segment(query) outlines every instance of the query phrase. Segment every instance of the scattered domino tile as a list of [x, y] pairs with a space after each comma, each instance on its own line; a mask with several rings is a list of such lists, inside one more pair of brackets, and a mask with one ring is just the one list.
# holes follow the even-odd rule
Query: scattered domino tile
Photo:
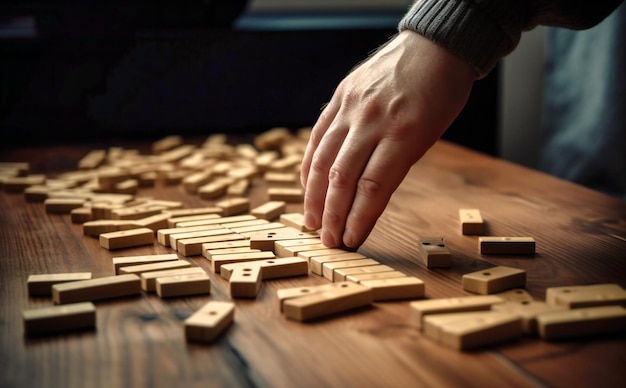
[[314, 238], [319, 239], [319, 234], [316, 232], [300, 232], [296, 230], [289, 229], [285, 232], [261, 231], [255, 233], [250, 236], [250, 247], [255, 249], [275, 251], [275, 242], [287, 240], [296, 240], [308, 238]]
[[215, 203], [216, 206], [223, 209], [223, 216], [229, 216], [234, 215], [246, 212], [250, 210], [250, 199], [242, 197], [238, 197], [236, 198], [231, 198], [220, 201]]
[[[322, 276], [323, 274], [323, 266], [325, 263], [336, 262], [342, 262], [350, 260], [355, 260], [366, 259], [366, 257], [358, 252], [354, 252], [344, 251], [344, 253], [329, 255], [316, 256], [312, 257], [308, 260], [312, 273]], [[345, 269], [350, 268], [350, 266], [340, 268]]]
[[484, 236], [478, 238], [480, 254], [520, 255], [535, 255], [535, 240], [531, 237], [506, 237]]
[[439, 314], [463, 312], [476, 311], [483, 311], [490, 310], [492, 305], [505, 302], [503, 298], [493, 295], [480, 295], [478, 296], [471, 296], [435, 299], [423, 300], [411, 302], [409, 305], [411, 321], [419, 326], [425, 316], [432, 314]]
[[406, 299], [416, 299], [424, 297], [425, 289], [424, 282], [419, 278], [411, 276], [406, 276], [402, 277], [384, 278], [362, 280], [359, 284], [366, 286], [372, 290], [372, 296], [374, 301], [380, 301]]
[[163, 298], [205, 294], [209, 294], [211, 290], [211, 282], [209, 276], [205, 273], [199, 273], [195, 274], [188, 274], [159, 277], [155, 279], [156, 294]]
[[504, 266], [497, 266], [483, 270], [465, 274], [462, 277], [462, 285], [464, 290], [480, 294], [491, 294], [514, 288], [524, 287], [526, 280], [526, 271], [521, 269]]
[[220, 269], [223, 264], [235, 263], [252, 261], [261, 260], [274, 259], [275, 257], [274, 253], [270, 251], [262, 251], [258, 252], [239, 254], [234, 254], [214, 255], [211, 261], [212, 269], [214, 273], [219, 273]]
[[484, 224], [483, 219], [479, 210], [477, 209], [459, 209], [459, 215], [461, 223], [462, 235], [484, 235]]
[[571, 310], [559, 311], [541, 314], [536, 317], [539, 332], [542, 339], [549, 340], [556, 340], [577, 337], [595, 335], [614, 333], [622, 333], [626, 332], [626, 309], [621, 306], [601, 306], [597, 307], [590, 307]]
[[287, 173], [275, 172], [270, 171], [265, 173], [263, 177], [265, 182], [270, 186], [281, 185], [292, 185], [298, 183], [298, 177], [296, 173], [285, 172]]
[[546, 300], [548, 304], [564, 306], [571, 309], [577, 308], [592, 307], [610, 305], [621, 305], [626, 307], [626, 290], [616, 284], [600, 284], [576, 286], [554, 287], [547, 288], [546, 293]]
[[82, 207], [85, 203], [85, 199], [63, 198], [49, 198], [44, 201], [44, 205], [46, 213], [65, 214], [69, 214], [74, 209]]
[[94, 169], [101, 165], [101, 164], [105, 162], [106, 158], [106, 151], [102, 149], [95, 149], [90, 151], [78, 161], [78, 168], [82, 170], [87, 170]]
[[[180, 224], [191, 222], [195, 222], [199, 221], [198, 224], [205, 224], [200, 221], [206, 221], [214, 220], [222, 218], [221, 215], [224, 209], [218, 208], [214, 208], [220, 211], [213, 213], [201, 214], [181, 216], [171, 217], [168, 220], [168, 228], [183, 227]], [[206, 222], [207, 225], [210, 222]]]
[[173, 209], [164, 211], [164, 213], [169, 214], [171, 218], [181, 218], [191, 216], [209, 215], [213, 215], [214, 218], [219, 216], [222, 213], [223, 209], [215, 206], [209, 207], [191, 208], [177, 209]]
[[176, 135], [170, 135], [152, 143], [152, 152], [155, 154], [159, 154], [177, 147], [183, 144], [183, 137]]
[[261, 286], [262, 279], [261, 272], [261, 266], [255, 262], [251, 262], [244, 266], [238, 266], [233, 269], [229, 278], [229, 282], [230, 294], [232, 298], [256, 298], [257, 295]]
[[261, 268], [261, 274], [262, 280], [272, 279], [296, 276], [308, 275], [308, 264], [306, 260], [298, 257], [289, 257], [287, 258], [278, 258], [258, 261], [254, 261], [243, 263], [237, 263], [223, 264], [220, 268], [220, 272], [221, 276], [228, 280], [235, 268], [253, 264], [259, 265]]
[[160, 254], [156, 255], [150, 255], [130, 256], [116, 257], [112, 258], [113, 268], [115, 274], [119, 274], [121, 267], [127, 266], [154, 263], [179, 260], [178, 255], [176, 254]]
[[269, 201], [264, 204], [250, 210], [250, 214], [258, 218], [270, 221], [276, 219], [283, 213], [286, 211], [286, 202], [282, 201]]
[[187, 176], [182, 179], [182, 184], [186, 191], [191, 194], [196, 194], [199, 187], [208, 184], [212, 178], [212, 174], [207, 171], [200, 171]]
[[217, 242], [209, 243], [202, 243], [202, 255], [207, 258], [211, 258], [212, 254], [217, 254], [215, 253], [209, 254], [209, 251], [214, 251], [226, 249], [243, 248], [250, 249], [250, 241], [242, 239], [242, 240], [221, 241]]
[[198, 225], [200, 226], [183, 227], [179, 227], [159, 229], [157, 232], [157, 242], [162, 245], [166, 247], [170, 247], [170, 236], [174, 234], [203, 231], [219, 229], [223, 229], [222, 225]]
[[322, 275], [327, 279], [331, 281], [336, 281], [334, 278], [334, 273], [335, 269], [344, 268], [362, 267], [366, 266], [375, 265], [379, 265], [380, 263], [374, 259], [368, 258], [363, 259], [359, 259], [340, 261], [325, 262], [322, 266]]
[[93, 220], [91, 208], [87, 207], [79, 207], [71, 210], [70, 215], [71, 222], [75, 224], [82, 224], [89, 221]]
[[88, 236], [99, 237], [100, 234], [120, 231], [141, 228], [143, 227], [136, 221], [132, 220], [94, 220], [83, 223], [83, 234]]
[[333, 248], [323, 247], [324, 248], [297, 252], [297, 255], [292, 253], [292, 256], [296, 256], [304, 258], [310, 261], [311, 258], [317, 256], [324, 256], [345, 253], [349, 251], [337, 248]]
[[191, 267], [181, 268], [166, 270], [162, 270], [150, 272], [145, 272], [141, 273], [141, 287], [143, 291], [150, 292], [156, 292], [156, 279], [165, 277], [170, 276], [187, 275], [196, 274], [206, 274], [205, 270], [200, 267], [193, 266]]
[[100, 246], [109, 250], [125, 248], [144, 245], [152, 245], [154, 240], [154, 231], [147, 228], [139, 228], [133, 229], [99, 234], [99, 238]]
[[517, 288], [518, 289], [513, 289], [495, 293], [494, 295], [496, 295], [502, 298], [507, 301], [516, 302], [533, 302], [534, 299], [526, 290]]
[[262, 223], [262, 224], [243, 227], [236, 227], [226, 226], [234, 232], [242, 234], [267, 230], [284, 228], [285, 226], [283, 224], [276, 222], [270, 222], [266, 223]]
[[301, 213], [286, 213], [280, 215], [280, 222], [287, 226], [292, 227], [301, 231], [304, 232], [314, 231], [316, 229], [311, 229], [307, 227], [304, 223], [304, 215]]
[[144, 218], [138, 219], [137, 218], [136, 222], [143, 227], [151, 229], [156, 232], [161, 229], [168, 227], [168, 221], [170, 216], [167, 214], [162, 213], [158, 214]]
[[226, 227], [232, 230], [232, 228], [246, 227], [250, 226], [265, 225], [269, 224], [270, 222], [266, 220], [260, 219], [251, 219], [253, 220], [248, 220], [236, 222], [231, 222], [224, 226], [222, 227]]
[[249, 215], [240, 215], [238, 216], [221, 217], [210, 219], [206, 219], [193, 221], [181, 222], [176, 223], [176, 227], [189, 227], [203, 225], [214, 225], [218, 224], [224, 227], [228, 227], [229, 223], [254, 220], [257, 219], [253, 216]]
[[567, 308], [552, 305], [539, 301], [507, 301], [507, 302], [496, 304], [491, 307], [493, 311], [510, 313], [518, 315], [522, 320], [522, 326], [524, 334], [535, 335], [538, 333], [537, 320], [538, 315], [549, 312], [565, 310]]
[[338, 280], [336, 281], [351, 281], [347, 277], [354, 275], [374, 273], [391, 272], [396, 272], [393, 268], [387, 265], [381, 265], [362, 267], [349, 268], [337, 269], [335, 272], [335, 276]]
[[419, 249], [421, 258], [427, 268], [445, 268], [451, 266], [451, 255], [446, 245], [443, 237], [433, 237], [431, 238], [422, 238], [419, 242]]
[[318, 236], [313, 238], [306, 238], [290, 240], [282, 240], [274, 242], [274, 251], [278, 257], [290, 257], [295, 255], [286, 249], [298, 246], [317, 244], [316, 245], [322, 244]]
[[27, 284], [28, 292], [30, 296], [46, 296], [52, 294], [52, 286], [56, 284], [81, 280], [92, 279], [92, 272], [78, 272], [76, 273], [65, 273], [43, 274], [38, 274], [28, 275]]
[[212, 236], [201, 237], [178, 240], [177, 244], [178, 250], [182, 255], [187, 256], [194, 256], [202, 254], [202, 245], [206, 243], [231, 240], [240, 240], [245, 239], [245, 236], [235, 233], [227, 234]]
[[227, 248], [223, 249], [205, 250], [203, 252], [203, 256], [207, 258], [208, 260], [212, 260], [214, 255], [233, 254], [244, 254], [258, 252], [262, 251], [259, 249], [251, 249], [248, 245], [243, 247]]
[[218, 229], [210, 228], [204, 228], [206, 229], [195, 231], [185, 231], [174, 233], [169, 234], [169, 246], [175, 250], [179, 250], [178, 243], [179, 240], [198, 238], [202, 237], [223, 235], [232, 234], [232, 230], [225, 228], [216, 228]]
[[130, 273], [125, 275], [117, 275], [58, 284], [52, 285], [52, 296], [55, 304], [64, 304], [80, 302], [100, 300], [139, 294], [141, 291], [141, 285], [140, 278], [136, 275]]
[[490, 311], [481, 311], [434, 315], [424, 317], [423, 331], [424, 335], [443, 345], [462, 350], [467, 350], [482, 347], [496, 343], [518, 339], [522, 333], [522, 325], [521, 320], [517, 315], [513, 314]]
[[242, 179], [239, 179], [230, 185], [227, 189], [227, 190], [226, 194], [230, 196], [235, 196], [240, 197], [245, 195], [247, 191], [250, 186], [250, 180], [246, 178]]
[[283, 310], [283, 304], [286, 300], [299, 297], [311, 295], [327, 291], [331, 291], [336, 289], [338, 283], [329, 283], [315, 286], [307, 287], [300, 287], [281, 289], [277, 290], [277, 297], [279, 302], [279, 306], [281, 313]]
[[283, 188], [269, 187], [268, 190], [269, 199], [273, 201], [283, 201], [292, 203], [295, 202], [302, 202], [304, 198], [304, 190], [300, 188]]
[[57, 306], [53, 306], [24, 310], [23, 313], [24, 330], [27, 335], [37, 335], [89, 328], [94, 328], [96, 325], [96, 309], [93, 303], [89, 302], [81, 302]]
[[201, 186], [197, 188], [197, 193], [200, 198], [209, 200], [218, 198], [226, 194], [228, 188], [231, 182], [231, 179], [218, 179], [206, 184]]
[[119, 268], [119, 274], [133, 274], [140, 275], [146, 272], [150, 272], [171, 269], [182, 268], [186, 268], [191, 266], [190, 262], [183, 260], [173, 260], [169, 261], [165, 261], [152, 263], [139, 264], [135, 265], [123, 266]]
[[[407, 275], [399, 271], [392, 270], [392, 271], [383, 272], [365, 273], [359, 273], [351, 275], [346, 276], [345, 280], [357, 283], [360, 283], [364, 281], [382, 279], [390, 279], [406, 277]], [[337, 276], [337, 272], [341, 271], [341, 269], [335, 271], [335, 281], [341, 281], [341, 277]], [[361, 266], [357, 268], [362, 268]]]
[[287, 318], [299, 321], [306, 321], [338, 313], [369, 305], [373, 302], [372, 290], [365, 286], [349, 282], [332, 283], [337, 287], [331, 290], [314, 293], [310, 295], [297, 297], [284, 300], [282, 304], [284, 313]]
[[155, 215], [160, 213], [168, 207], [160, 205], [155, 205], [141, 204], [141, 205], [130, 207], [124, 207], [116, 209], [111, 210], [111, 217], [114, 219], [130, 220], [134, 220], [144, 218]]

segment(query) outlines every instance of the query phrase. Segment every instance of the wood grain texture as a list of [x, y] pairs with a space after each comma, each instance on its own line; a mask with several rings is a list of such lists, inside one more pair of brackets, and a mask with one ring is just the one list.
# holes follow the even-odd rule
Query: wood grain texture
[[[468, 353], [445, 348], [424, 336], [409, 320], [408, 301], [376, 303], [371, 306], [304, 324], [284, 318], [278, 309], [277, 289], [325, 284], [329, 281], [316, 275], [266, 281], [255, 300], [236, 300], [236, 324], [209, 346], [185, 342], [183, 321], [210, 300], [229, 301], [228, 282], [210, 270], [210, 264], [203, 256], [188, 259], [206, 270], [212, 280], [211, 296], [193, 296], [162, 301], [156, 294], [98, 302], [97, 330], [42, 338], [24, 338], [21, 315], [23, 309], [51, 305], [49, 298], [29, 298], [25, 281], [30, 273], [91, 272], [97, 277], [112, 275], [111, 259], [122, 253], [101, 248], [96, 238], [84, 236], [81, 225], [72, 224], [68, 215], [46, 214], [42, 203], [27, 203], [22, 193], [0, 193], [0, 314], [2, 325], [0, 355], [0, 386], [176, 386], [193, 385], [224, 386], [494, 386], [581, 385], [625, 386], [623, 361], [626, 357], [626, 337], [549, 343], [529, 338]], [[570, 183], [440, 141], [412, 169], [359, 252], [408, 275], [424, 280], [427, 299], [469, 295], [461, 287], [461, 275], [499, 264], [527, 270], [526, 290], [536, 299], [544, 300], [546, 287], [613, 282], [626, 288], [626, 203]], [[534, 237], [537, 243], [535, 257], [479, 255], [476, 237], [459, 233], [459, 208], [480, 208], [489, 235]], [[76, 169], [77, 161], [96, 145], [81, 147], [55, 147], [33, 150], [12, 150], [0, 155], [0, 161], [29, 161], [34, 172], [52, 173]], [[419, 259], [417, 241], [420, 236], [443, 235], [452, 254], [452, 267], [428, 270]], [[140, 189], [138, 195], [183, 202], [186, 207], [211, 207], [215, 202], [187, 193], [181, 186], [158, 186]], [[255, 179], [249, 193], [251, 209], [268, 201], [265, 184]], [[155, 244], [123, 250], [124, 255], [172, 254], [172, 249]], [[289, 203], [285, 212], [302, 212], [302, 203]], [[137, 144], [145, 150], [150, 144]]]

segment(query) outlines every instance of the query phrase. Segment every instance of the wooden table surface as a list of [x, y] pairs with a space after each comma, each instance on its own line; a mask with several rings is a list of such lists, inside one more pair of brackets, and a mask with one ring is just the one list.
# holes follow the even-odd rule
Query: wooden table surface
[[[154, 294], [97, 302], [97, 330], [32, 338], [23, 335], [22, 309], [51, 305], [51, 299], [27, 296], [26, 280], [29, 274], [40, 273], [91, 271], [96, 276], [112, 275], [111, 257], [172, 252], [159, 244], [108, 252], [94, 238], [83, 236], [81, 225], [72, 224], [68, 215], [47, 215], [41, 203], [27, 203], [22, 194], [0, 193], [0, 387], [77, 387], [208, 386], [335, 387], [550, 386], [626, 387], [626, 337], [606, 336], [549, 343], [530, 337], [467, 353], [443, 347], [422, 335], [409, 319], [409, 301], [388, 302], [306, 323], [288, 320], [279, 312], [276, 289], [328, 283], [317, 275], [265, 281], [256, 300], [236, 300], [235, 322], [213, 345], [186, 343], [182, 321], [209, 300], [230, 300], [226, 281], [210, 271], [207, 260], [195, 256], [189, 260], [207, 269], [212, 280], [211, 295], [163, 300]], [[445, 142], [438, 142], [412, 170], [394, 196], [369, 239], [358, 251], [425, 281], [427, 299], [468, 295], [461, 287], [461, 275], [495, 265], [519, 267], [527, 270], [527, 291], [537, 299], [544, 299], [546, 287], [598, 283], [617, 283], [626, 288], [626, 202]], [[479, 208], [486, 221], [488, 235], [533, 236], [537, 242], [536, 256], [483, 256], [478, 252], [476, 236], [462, 236], [458, 219], [458, 208]], [[72, 169], [88, 149], [77, 147], [53, 147], [5, 151], [1, 161], [30, 161], [35, 171], [52, 174], [55, 169]], [[417, 239], [426, 236], [444, 236], [453, 255], [452, 268], [427, 270], [418, 258]], [[212, 203], [186, 193], [180, 186], [160, 186], [139, 191], [142, 196], [183, 201], [187, 207], [207, 206]], [[257, 182], [250, 195], [253, 207], [267, 201], [264, 182]], [[288, 211], [302, 211], [301, 204], [292, 204]]]

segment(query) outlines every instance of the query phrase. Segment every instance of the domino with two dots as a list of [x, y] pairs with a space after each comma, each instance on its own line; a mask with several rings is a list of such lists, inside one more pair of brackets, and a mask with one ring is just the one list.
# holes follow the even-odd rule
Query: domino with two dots
[[370, 305], [373, 301], [373, 297], [372, 290], [368, 287], [354, 283], [348, 282], [331, 283], [335, 287], [309, 295], [291, 298], [282, 301], [284, 315], [289, 319], [300, 321], [306, 321]]
[[308, 275], [309, 266], [306, 260], [298, 257], [290, 257], [286, 258], [278, 258], [263, 260], [257, 260], [248, 262], [224, 264], [220, 267], [220, 273], [223, 278], [229, 280], [234, 270], [239, 267], [243, 267], [251, 265], [256, 265], [260, 266], [262, 280], [282, 278], [296, 276], [303, 276]]
[[463, 235], [484, 235], [484, 222], [480, 212], [478, 209], [459, 209], [459, 216], [461, 224], [461, 231]]
[[427, 237], [419, 239], [419, 250], [421, 258], [427, 268], [446, 268], [451, 266], [451, 255], [446, 245], [443, 237]]

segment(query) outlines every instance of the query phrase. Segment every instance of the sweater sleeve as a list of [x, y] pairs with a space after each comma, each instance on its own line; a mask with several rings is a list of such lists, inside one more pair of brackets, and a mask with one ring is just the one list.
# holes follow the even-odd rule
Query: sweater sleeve
[[598, 23], [612, 12], [624, 0], [585, 1], [579, 0], [416, 0], [399, 24], [399, 30], [411, 29], [449, 50], [473, 66], [479, 77], [485, 76], [496, 64], [500, 59], [515, 49], [519, 41], [522, 31], [531, 29], [540, 24], [575, 29], [589, 28]]

